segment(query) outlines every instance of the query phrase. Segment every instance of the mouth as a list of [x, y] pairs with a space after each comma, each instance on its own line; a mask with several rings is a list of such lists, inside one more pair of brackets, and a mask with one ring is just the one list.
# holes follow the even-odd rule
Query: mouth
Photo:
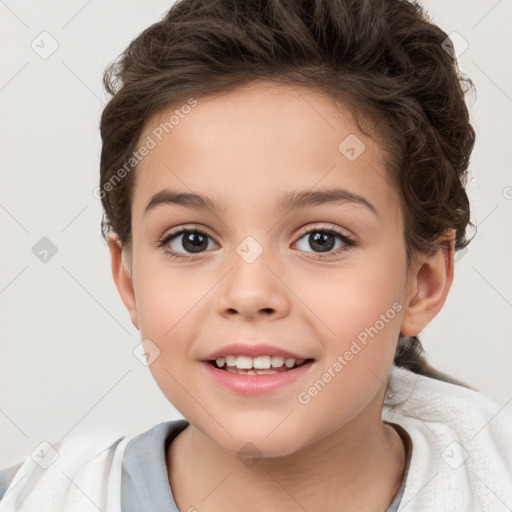
[[291, 371], [313, 362], [313, 358], [302, 359], [286, 358], [282, 356], [261, 356], [253, 358], [246, 356], [227, 356], [205, 361], [216, 369], [232, 373], [244, 375], [264, 375], [280, 373]]
[[259, 396], [276, 393], [311, 374], [315, 366], [315, 360], [311, 358], [303, 359], [295, 359], [288, 356], [292, 354], [282, 354], [280, 355], [260, 355], [255, 358], [243, 355], [236, 355], [219, 356], [214, 359], [206, 359], [201, 362], [209, 378], [222, 387], [238, 395], [251, 396]]

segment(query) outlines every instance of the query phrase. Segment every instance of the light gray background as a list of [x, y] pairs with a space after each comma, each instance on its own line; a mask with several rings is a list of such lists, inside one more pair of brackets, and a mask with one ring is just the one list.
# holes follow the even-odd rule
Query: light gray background
[[[103, 70], [140, 31], [159, 18], [170, 6], [172, 1], [28, 1], [0, 0], [2, 59], [0, 81], [1, 127], [1, 180], [0, 187], [1, 261], [0, 287], [1, 339], [0, 468], [22, 460], [44, 440], [53, 442], [72, 432], [102, 431], [111, 436], [148, 428], [159, 422], [182, 417], [160, 392], [149, 371], [131, 353], [141, 338], [132, 325], [111, 278], [108, 249], [100, 234], [101, 203], [91, 193], [97, 185], [100, 148], [98, 125], [104, 96], [101, 83]], [[462, 69], [474, 80], [477, 90], [476, 104], [470, 106], [478, 139], [470, 168], [473, 176], [469, 188], [473, 221], [479, 225], [478, 235], [457, 262], [455, 281], [443, 310], [421, 336], [433, 365], [479, 388], [504, 406], [512, 399], [512, 273], [510, 265], [512, 204], [511, 141], [512, 88], [511, 47], [512, 0], [491, 1], [483, 0], [430, 0], [422, 2], [434, 19], [449, 34], [455, 30], [470, 44], [459, 60]], [[58, 49], [46, 59], [41, 58], [30, 45], [45, 30], [58, 42]], [[43, 237], [48, 237], [59, 250], [46, 264], [35, 257], [31, 248]]]

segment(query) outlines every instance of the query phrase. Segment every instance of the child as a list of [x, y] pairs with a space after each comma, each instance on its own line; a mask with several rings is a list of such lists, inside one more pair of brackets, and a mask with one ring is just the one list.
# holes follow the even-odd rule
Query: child
[[463, 95], [472, 83], [460, 75], [446, 34], [429, 20], [419, 6], [400, 0], [265, 0], [182, 0], [174, 5], [163, 20], [142, 32], [105, 74], [105, 87], [113, 96], [103, 112], [100, 196], [105, 212], [102, 228], [110, 250], [114, 282], [141, 338], [148, 365], [161, 390], [186, 419], [161, 423], [144, 433], [131, 433], [110, 443], [92, 438], [69, 438], [53, 446], [59, 457], [44, 469], [31, 458], [5, 474], [0, 511], [295, 511], [503, 511], [512, 509], [512, 414], [480, 393], [436, 371], [426, 363], [418, 336], [442, 307], [453, 280], [454, 251], [465, 247], [470, 208], [464, 186], [474, 137]]

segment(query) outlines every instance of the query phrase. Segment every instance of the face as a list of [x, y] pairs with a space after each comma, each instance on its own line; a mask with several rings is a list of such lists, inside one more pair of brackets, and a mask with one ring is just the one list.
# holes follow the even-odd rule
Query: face
[[[397, 194], [390, 184], [383, 152], [379, 145], [359, 132], [349, 112], [320, 93], [298, 87], [254, 83], [223, 96], [199, 99], [166, 134], [154, 130], [170, 119], [175, 108], [150, 118], [140, 139], [142, 145], [149, 135], [156, 143], [137, 167], [132, 206], [132, 251], [128, 259], [134, 298], [125, 300], [150, 355], [150, 370], [164, 394], [192, 425], [218, 445], [235, 454], [249, 441], [265, 456], [287, 455], [317, 442], [365, 417], [380, 421], [381, 403], [402, 323], [403, 307], [409, 293], [402, 215]], [[278, 386], [236, 389], [223, 383], [234, 373], [216, 369], [203, 360], [233, 342], [245, 345], [266, 344], [311, 360], [301, 368], [287, 371], [292, 377], [277, 374]], [[216, 209], [205, 208], [196, 201], [173, 201], [170, 192], [206, 196]], [[311, 199], [293, 206], [293, 199], [304, 193]], [[233, 378], [256, 381], [259, 376], [238, 375]]]

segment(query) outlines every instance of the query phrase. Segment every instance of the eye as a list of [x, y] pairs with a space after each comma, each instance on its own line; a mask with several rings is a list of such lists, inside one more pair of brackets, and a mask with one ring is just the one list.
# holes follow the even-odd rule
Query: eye
[[203, 252], [209, 248], [209, 240], [213, 240], [206, 232], [196, 227], [190, 229], [182, 228], [167, 234], [157, 243], [158, 247], [163, 247], [166, 254], [173, 259], [190, 259], [192, 254], [198, 254]]
[[301, 237], [296, 243], [299, 249], [308, 252], [312, 252], [307, 250], [308, 246], [312, 248], [315, 253], [320, 255], [327, 252], [330, 256], [335, 255], [352, 247], [356, 246], [356, 242], [350, 237], [331, 227], [320, 226], [322, 227], [305, 228], [301, 232]]
[[[195, 254], [200, 254], [212, 248], [209, 242], [212, 241], [214, 246], [218, 245], [207, 232], [197, 227], [189, 228], [182, 227], [167, 234], [157, 242], [157, 246], [163, 249], [165, 254], [172, 259], [178, 259], [182, 261], [192, 260]], [[336, 255], [357, 245], [355, 241], [347, 235], [331, 227], [321, 226], [322, 227], [305, 228], [301, 230], [301, 238], [295, 243], [299, 245], [299, 250], [307, 252], [313, 252], [317, 254], [317, 258], [324, 258], [323, 253], [327, 253], [328, 256]], [[314, 251], [308, 251], [308, 244]]]

